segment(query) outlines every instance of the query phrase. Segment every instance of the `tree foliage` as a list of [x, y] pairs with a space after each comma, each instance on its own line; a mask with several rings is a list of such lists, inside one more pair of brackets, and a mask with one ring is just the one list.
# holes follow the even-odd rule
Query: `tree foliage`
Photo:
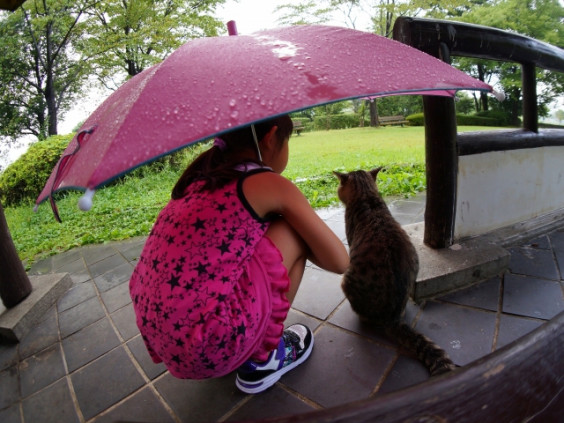
[[[216, 36], [224, 25], [211, 15], [216, 7], [226, 1], [224, 0], [107, 0], [91, 11], [91, 18], [88, 23], [88, 37], [83, 40], [80, 49], [93, 58], [97, 77], [107, 87], [113, 88], [121, 83], [124, 76], [130, 77], [161, 61], [174, 50], [189, 39], [206, 36]], [[120, 76], [116, 82], [115, 78], [116, 74]]]
[[76, 101], [78, 95], [86, 90], [88, 76], [95, 75], [110, 88], [117, 88], [127, 76], [133, 76], [149, 66], [162, 60], [182, 43], [191, 38], [217, 34], [222, 24], [211, 15], [215, 8], [226, 0], [39, 0], [27, 2], [14, 13], [1, 12], [0, 17], [0, 136], [14, 139], [28, 135], [41, 139], [57, 134], [58, 122]]
[[[564, 46], [564, 32], [561, 25], [564, 20], [564, 8], [558, 0], [489, 0], [461, 16], [459, 20], [511, 31], [559, 46]], [[521, 69], [518, 63], [502, 63], [482, 60], [473, 62], [461, 61], [465, 69], [474, 76], [486, 82], [497, 81], [505, 92], [507, 99], [503, 102], [492, 102], [491, 106], [496, 109], [503, 110], [511, 114], [513, 123], [518, 123], [518, 118], [521, 113], [522, 101], [522, 92]], [[564, 93], [564, 74], [537, 69], [539, 115], [548, 116], [548, 106], [555, 98]], [[487, 105], [481, 109], [487, 110]]]
[[73, 48], [73, 44], [81, 36], [83, 27], [81, 21], [85, 11], [97, 2], [90, 0], [75, 1], [69, 0], [44, 0], [26, 3], [15, 12], [11, 14], [4, 12], [0, 16], [0, 135], [14, 138], [26, 135], [32, 135], [40, 139], [56, 134], [58, 120], [70, 107], [87, 75], [86, 61]]

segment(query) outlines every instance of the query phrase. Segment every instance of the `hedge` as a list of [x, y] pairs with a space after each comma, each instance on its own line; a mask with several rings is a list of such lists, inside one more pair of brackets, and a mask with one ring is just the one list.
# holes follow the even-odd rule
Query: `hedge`
[[8, 206], [17, 205], [25, 201], [34, 200], [39, 195], [52, 171], [74, 134], [62, 135], [52, 136], [45, 140], [36, 142], [29, 147], [28, 151], [17, 160], [6, 168], [0, 176], [0, 200], [4, 206]]

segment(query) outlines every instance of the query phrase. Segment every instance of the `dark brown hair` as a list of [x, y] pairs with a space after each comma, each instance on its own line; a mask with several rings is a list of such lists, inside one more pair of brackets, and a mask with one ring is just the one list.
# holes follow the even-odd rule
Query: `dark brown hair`
[[[251, 126], [247, 126], [224, 134], [219, 137], [226, 143], [221, 147], [216, 145], [202, 153], [190, 164], [181, 176], [174, 187], [171, 195], [174, 200], [184, 197], [186, 188], [193, 182], [200, 180], [206, 181], [201, 190], [213, 190], [221, 188], [227, 183], [240, 175], [241, 171], [234, 169], [240, 159], [239, 153], [248, 149], [255, 149]], [[286, 139], [290, 137], [293, 130], [293, 122], [287, 114], [254, 124], [258, 141], [260, 142], [273, 126], [278, 126], [275, 135], [280, 148]], [[260, 165], [258, 159], [248, 159]]]

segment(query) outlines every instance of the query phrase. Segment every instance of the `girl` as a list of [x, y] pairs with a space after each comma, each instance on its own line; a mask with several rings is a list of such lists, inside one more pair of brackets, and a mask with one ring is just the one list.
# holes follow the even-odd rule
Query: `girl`
[[344, 245], [317, 215], [297, 187], [281, 175], [288, 162], [288, 142], [293, 129], [290, 117], [285, 115], [225, 134], [187, 168], [173, 189], [171, 200], [158, 216], [130, 281], [130, 290], [139, 328], [153, 361], [163, 362], [175, 377], [197, 379], [222, 376], [237, 369], [236, 385], [246, 393], [259, 393], [273, 385], [281, 376], [307, 359], [313, 347], [313, 336], [308, 327], [297, 324], [284, 330], [283, 324], [301, 281], [307, 259], [324, 269], [341, 274], [348, 266], [349, 258]]

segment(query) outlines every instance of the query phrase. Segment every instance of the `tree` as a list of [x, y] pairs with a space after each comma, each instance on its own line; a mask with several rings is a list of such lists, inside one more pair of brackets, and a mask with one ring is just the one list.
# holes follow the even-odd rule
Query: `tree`
[[[141, 72], [148, 67], [163, 60], [168, 55], [186, 41], [192, 38], [217, 35], [223, 24], [212, 16], [214, 9], [226, 0], [106, 0], [90, 11], [91, 18], [88, 23], [88, 38], [84, 39], [79, 48], [86, 55], [92, 57], [98, 79], [108, 88], [114, 88], [120, 85], [124, 76], [131, 77]], [[114, 80], [115, 74], [119, 76], [118, 81]]]
[[96, 4], [94, 0], [73, 1], [69, 0], [44, 0], [33, 2], [29, 2], [10, 15], [3, 13], [0, 17], [0, 135], [13, 138], [30, 135], [43, 139], [50, 135], [56, 135], [58, 120], [70, 107], [80, 90], [88, 72], [87, 62], [71, 47], [82, 34], [84, 11]]
[[[462, 15], [460, 19], [469, 22], [515, 32], [558, 46], [564, 45], [564, 33], [561, 29], [564, 18], [564, 7], [556, 0], [490, 0]], [[480, 61], [470, 66], [466, 60], [463, 68], [476, 77], [486, 82], [490, 79], [497, 79], [506, 93], [506, 100], [500, 103], [496, 102], [492, 103], [493, 108], [503, 110], [511, 115], [512, 123], [517, 124], [521, 113], [522, 84], [520, 67], [514, 63], [503, 63]], [[545, 116], [549, 113], [547, 105], [564, 92], [564, 75], [538, 69], [537, 78], [539, 90], [538, 94], [539, 116]], [[483, 109], [487, 110], [487, 103], [482, 103]], [[511, 15], [511, 19], [506, 18]]]
[[299, 4], [284, 4], [280, 5], [275, 8], [275, 13], [282, 12], [281, 16], [278, 20], [279, 25], [293, 25], [316, 24], [323, 24], [329, 21], [331, 10], [324, 3], [310, 0]]

